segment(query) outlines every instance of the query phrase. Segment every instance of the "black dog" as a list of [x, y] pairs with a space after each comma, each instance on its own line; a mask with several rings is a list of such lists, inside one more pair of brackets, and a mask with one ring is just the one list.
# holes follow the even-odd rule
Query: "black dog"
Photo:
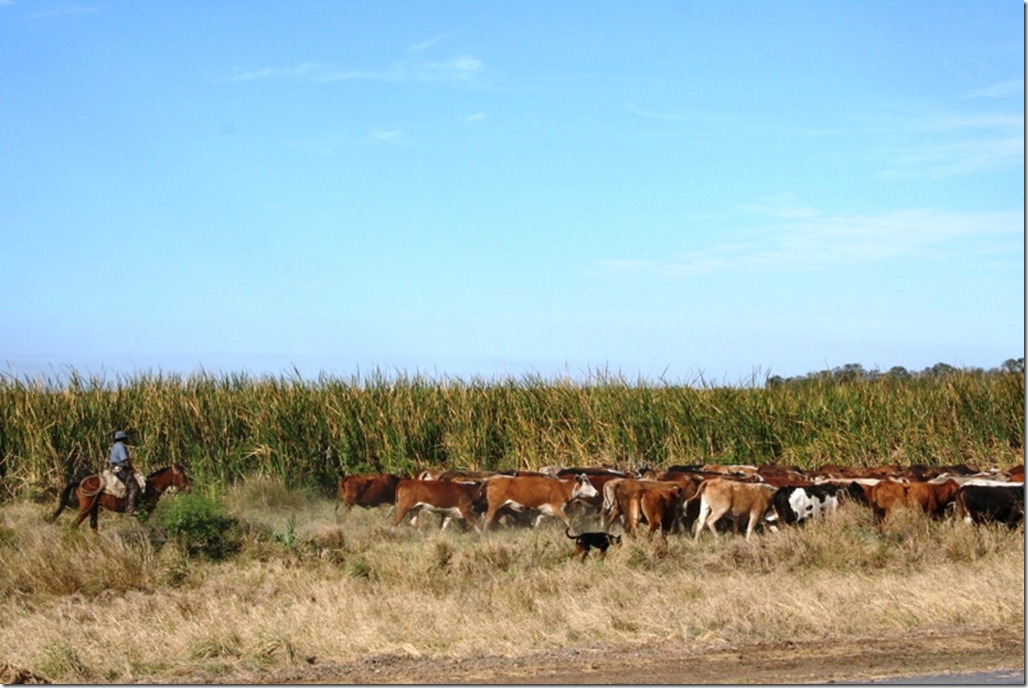
[[581, 554], [583, 561], [592, 548], [596, 548], [601, 552], [601, 556], [605, 556], [607, 549], [612, 545], [616, 545], [621, 543], [621, 536], [614, 535], [604, 532], [586, 532], [576, 535], [572, 535], [569, 526], [565, 531], [568, 538], [575, 540], [576, 544], [575, 550], [571, 556], [573, 557]]

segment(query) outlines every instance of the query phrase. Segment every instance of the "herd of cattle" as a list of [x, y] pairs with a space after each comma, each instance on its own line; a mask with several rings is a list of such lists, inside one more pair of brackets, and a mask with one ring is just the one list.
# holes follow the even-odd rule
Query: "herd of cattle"
[[971, 524], [1002, 523], [1015, 528], [1024, 518], [1024, 464], [1005, 470], [978, 471], [965, 465], [858, 468], [832, 465], [805, 472], [793, 467], [707, 464], [670, 467], [665, 470], [620, 471], [604, 467], [550, 467], [535, 471], [507, 471], [426, 470], [411, 478], [390, 474], [350, 475], [339, 479], [337, 508], [390, 506], [394, 527], [409, 517], [415, 526], [419, 511], [440, 513], [442, 529], [455, 519], [484, 533], [499, 524], [536, 526], [547, 517], [557, 518], [569, 527], [575, 511], [597, 520], [606, 533], [616, 524], [633, 537], [644, 522], [649, 533], [690, 532], [698, 540], [705, 527], [715, 535], [729, 527], [738, 532], [744, 522], [747, 539], [760, 527], [777, 528], [778, 523], [793, 525], [834, 511], [846, 499], [869, 506], [880, 529], [897, 508], [917, 509], [937, 519], [952, 513], [956, 519]]

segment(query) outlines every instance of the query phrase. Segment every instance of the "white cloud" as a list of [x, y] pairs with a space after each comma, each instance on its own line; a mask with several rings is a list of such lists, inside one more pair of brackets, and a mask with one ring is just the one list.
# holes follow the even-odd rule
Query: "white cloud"
[[377, 141], [392, 143], [399, 141], [402, 135], [402, 131], [380, 128], [376, 128], [371, 131], [371, 138]]
[[981, 98], [997, 98], [1019, 93], [1023, 91], [1023, 81], [1019, 79], [1015, 79], [990, 85], [970, 92], [963, 97], [970, 99]]
[[917, 141], [916, 145], [904, 144], [893, 145], [883, 152], [888, 161], [880, 174], [886, 178], [926, 178], [935, 179], [974, 174], [1002, 167], [1015, 166], [1020, 169], [1024, 163], [1023, 113], [1002, 112], [947, 112], [943, 113], [925, 113], [896, 121], [883, 128], [883, 133], [891, 132], [900, 136], [903, 141]]
[[291, 67], [269, 68], [238, 72], [229, 77], [230, 81], [241, 82], [276, 80], [315, 82], [330, 82], [364, 80], [370, 81], [468, 83], [481, 71], [483, 65], [480, 60], [468, 55], [463, 55], [444, 62], [431, 62], [412, 60], [404, 60], [382, 70], [344, 70], [320, 63], [310, 62]]
[[646, 119], [651, 119], [665, 121], [669, 121], [681, 119], [679, 115], [655, 111], [640, 107], [635, 103], [628, 102], [624, 105], [624, 109], [631, 114], [637, 115]]
[[927, 177], [935, 179], [968, 175], [1004, 165], [1024, 165], [1024, 140], [1022, 136], [1000, 136], [923, 145], [918, 147], [898, 148], [892, 151], [894, 158], [891, 165], [880, 173], [884, 178], [896, 178]]
[[450, 31], [413, 45], [409, 47], [408, 51], [412, 53], [423, 52], [451, 38], [459, 33], [458, 31]]
[[747, 231], [735, 235], [732, 241], [680, 253], [663, 260], [645, 260], [620, 258], [598, 261], [598, 265], [610, 274], [647, 274], [669, 278], [748, 271], [816, 271], [835, 267], [899, 259], [941, 258], [955, 254], [968, 255], [974, 252], [1010, 255], [1017, 241], [1016, 255], [1021, 255], [1023, 218], [1019, 212], [945, 213], [929, 209], [900, 210], [874, 215], [824, 213], [796, 207], [784, 213], [777, 204], [748, 206], [744, 210], [755, 218]]
[[105, 8], [98, 6], [92, 6], [73, 4], [67, 4], [47, 9], [40, 10], [35, 12], [30, 15], [33, 19], [47, 19], [59, 17], [90, 14], [102, 12]]

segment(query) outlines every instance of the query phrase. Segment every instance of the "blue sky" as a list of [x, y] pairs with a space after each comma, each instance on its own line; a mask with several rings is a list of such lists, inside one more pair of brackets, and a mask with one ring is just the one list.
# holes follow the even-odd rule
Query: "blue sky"
[[68, 369], [99, 375], [194, 371], [346, 377], [375, 369], [436, 377], [583, 377], [602, 369], [632, 378], [738, 383], [771, 375], [792, 376], [854, 363], [868, 368], [993, 367], [1024, 354], [1024, 7], [1012, 2], [893, 1], [699, 2], [188, 2], [0, 0], [0, 369], [27, 376]]

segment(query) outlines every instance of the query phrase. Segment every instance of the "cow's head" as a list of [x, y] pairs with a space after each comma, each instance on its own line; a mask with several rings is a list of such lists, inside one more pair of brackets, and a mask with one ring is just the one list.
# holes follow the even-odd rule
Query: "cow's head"
[[588, 478], [586, 474], [582, 473], [575, 476], [576, 484], [572, 492], [572, 499], [579, 498], [589, 498], [597, 496], [599, 494], [595, 487]]

